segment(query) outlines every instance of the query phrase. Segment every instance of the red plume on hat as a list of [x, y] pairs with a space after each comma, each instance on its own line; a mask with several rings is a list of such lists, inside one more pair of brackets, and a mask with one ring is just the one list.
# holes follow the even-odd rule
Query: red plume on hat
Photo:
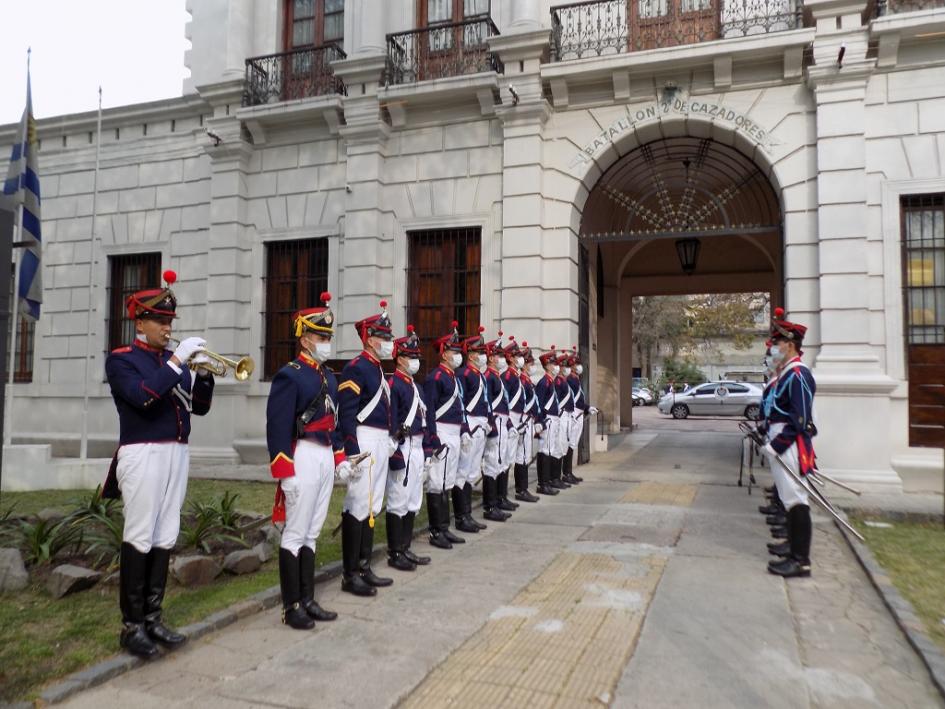
[[388, 300], [381, 300], [380, 303], [381, 312], [358, 321], [355, 323], [355, 327], [362, 341], [366, 341], [369, 337], [374, 336], [380, 337], [384, 339], [392, 339], [392, 328], [390, 319], [387, 310]]
[[798, 323], [793, 323], [785, 319], [784, 320], [785, 312], [781, 306], [774, 309], [772, 323], [770, 333], [772, 340], [781, 339], [792, 341], [799, 345], [806, 333], [807, 327]]
[[330, 292], [324, 290], [319, 297], [322, 305], [299, 310], [293, 317], [293, 332], [295, 337], [301, 337], [304, 332], [312, 332], [327, 336], [333, 335], [334, 316], [329, 307], [332, 296]]
[[170, 317], [176, 317], [176, 308], [177, 304], [176, 297], [170, 287], [178, 279], [175, 271], [169, 269], [162, 272], [162, 277], [166, 284], [164, 288], [147, 289], [138, 291], [127, 297], [125, 303], [127, 316], [131, 319], [142, 318], [146, 319]]

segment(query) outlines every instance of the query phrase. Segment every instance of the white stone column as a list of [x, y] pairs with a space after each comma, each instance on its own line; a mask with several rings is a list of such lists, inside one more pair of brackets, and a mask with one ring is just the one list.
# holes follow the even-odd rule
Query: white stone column
[[352, 56], [368, 54], [386, 54], [386, 37], [387, 19], [389, 12], [389, 0], [347, 0], [345, 6], [346, 15], [350, 15], [352, 19], [353, 39], [351, 44]]
[[[807, 0], [818, 26], [814, 47], [815, 65], [809, 68], [807, 79], [816, 99], [817, 113], [818, 202], [819, 336], [821, 346], [813, 367], [817, 382], [816, 413], [822, 430], [814, 442], [820, 466], [847, 480], [874, 489], [900, 489], [901, 481], [891, 467], [890, 394], [896, 385], [880, 359], [884, 337], [883, 326], [871, 317], [871, 283], [868, 260], [867, 187], [865, 164], [865, 89], [876, 60], [866, 58], [868, 34], [860, 19], [866, 0]], [[844, 47], [842, 64], [837, 61]]]
[[509, 31], [526, 31], [539, 29], [542, 26], [540, 4], [538, 0], [513, 0], [511, 9], [512, 13]]

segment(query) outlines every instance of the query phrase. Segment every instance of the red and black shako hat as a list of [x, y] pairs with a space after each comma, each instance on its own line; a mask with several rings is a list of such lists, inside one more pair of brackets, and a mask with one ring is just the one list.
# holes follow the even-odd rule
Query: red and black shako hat
[[454, 320], [450, 324], [451, 331], [435, 340], [434, 343], [437, 347], [440, 353], [446, 350], [450, 350], [460, 352], [463, 350], [463, 344], [458, 332], [458, 321]]
[[498, 331], [496, 339], [485, 343], [485, 349], [487, 356], [504, 355], [505, 345], [503, 338], [504, 334], [502, 330]]
[[785, 312], [783, 308], [779, 307], [774, 310], [772, 323], [770, 333], [771, 341], [784, 340], [795, 342], [799, 349], [807, 330], [807, 327], [797, 323], [792, 323], [784, 318]]
[[479, 326], [478, 334], [468, 337], [463, 340], [462, 346], [463, 352], [467, 354], [471, 352], [476, 353], [486, 351], [486, 345], [483, 334], [485, 330], [484, 326]]
[[504, 354], [509, 360], [522, 354], [518, 344], [514, 336], [510, 335], [508, 339], [510, 339], [504, 350]]
[[177, 303], [176, 297], [170, 287], [177, 280], [177, 274], [172, 270], [163, 271], [162, 277], [166, 284], [164, 288], [147, 289], [138, 291], [127, 297], [125, 302], [128, 319], [146, 319], [175, 318]]
[[520, 355], [523, 357], [525, 363], [528, 364], [534, 362], [534, 356], [532, 351], [529, 346], [527, 341], [523, 341], [519, 350]]
[[334, 315], [327, 305], [333, 296], [327, 291], [320, 294], [321, 306], [298, 310], [293, 316], [293, 329], [295, 337], [300, 337], [306, 332], [312, 332], [327, 336], [333, 336]]
[[556, 350], [555, 345], [552, 345], [549, 350], [543, 353], [539, 356], [539, 360], [542, 365], [546, 366], [549, 364], [557, 363], [558, 353]]
[[394, 344], [393, 357], [403, 356], [419, 358], [421, 355], [420, 342], [415, 330], [414, 326], [411, 324], [407, 326], [407, 335], [403, 337], [395, 339]]
[[355, 323], [356, 329], [360, 337], [363, 342], [372, 336], [379, 337], [383, 339], [393, 339], [391, 322], [387, 310], [388, 304], [386, 300], [381, 300], [380, 303], [381, 312], [363, 319]]

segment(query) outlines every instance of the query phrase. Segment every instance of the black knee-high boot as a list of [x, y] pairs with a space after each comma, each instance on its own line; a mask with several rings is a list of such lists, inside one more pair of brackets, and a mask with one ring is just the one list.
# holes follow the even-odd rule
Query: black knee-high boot
[[187, 637], [165, 626], [162, 621], [162, 606], [166, 588], [168, 569], [170, 559], [171, 549], [153, 547], [147, 555], [146, 572], [145, 620], [146, 631], [152, 639], [169, 647], [175, 647], [184, 643]]
[[513, 511], [517, 509], [519, 505], [509, 500], [508, 495], [509, 469], [506, 469], [497, 476], [497, 485], [498, 503], [499, 509], [506, 511]]
[[583, 482], [583, 478], [574, 475], [573, 470], [574, 448], [569, 447], [564, 457], [563, 464], [563, 479], [567, 482], [573, 485]]
[[[441, 508], [443, 512], [441, 523], [441, 531], [446, 539], [452, 544], [466, 543], [464, 538], [451, 532], [449, 528], [449, 522], [450, 496], [444, 491], [440, 493], [441, 499]], [[460, 518], [463, 517], [464, 502], [460, 491], [452, 494], [454, 524], [459, 531], [460, 528], [458, 525]], [[458, 490], [454, 485], [453, 490]]]
[[429, 523], [430, 544], [442, 549], [452, 549], [452, 544], [445, 536], [443, 529], [446, 525], [445, 519], [449, 513], [442, 510], [442, 503], [443, 499], [440, 493], [427, 493], [426, 497]]
[[314, 599], [315, 582], [314, 581], [316, 562], [315, 550], [307, 546], [301, 546], [298, 557], [299, 569], [300, 604], [312, 619], [319, 621], [330, 621], [337, 618], [337, 613], [323, 608]]
[[282, 622], [295, 629], [308, 630], [314, 628], [315, 622], [301, 605], [300, 565], [298, 557], [289, 550], [279, 547], [279, 575], [283, 607], [282, 616]]
[[528, 489], [528, 469], [526, 465], [522, 464], [515, 464], [514, 469], [515, 498], [520, 501], [533, 503], [539, 501], [539, 497], [531, 493]]
[[472, 516], [472, 484], [467, 481], [464, 486], [463, 490], [464, 512], [466, 519], [473, 524], [480, 530], [487, 529], [487, 525], [482, 523]]
[[373, 571], [371, 567], [371, 558], [373, 551], [374, 528], [370, 524], [370, 517], [361, 522], [361, 541], [359, 557], [359, 569], [361, 577], [366, 583], [375, 588], [389, 586], [393, 583], [393, 579], [384, 577], [378, 577]]
[[812, 526], [809, 507], [805, 505], [796, 505], [787, 511], [787, 519], [788, 539], [790, 547], [790, 555], [781, 561], [777, 562], [773, 561], [768, 564], [768, 572], [788, 578], [793, 577], [805, 577], [810, 575], [811, 571], [809, 554], [812, 535]]
[[451, 492], [454, 515], [454, 525], [457, 530], [467, 533], [479, 533], [479, 527], [467, 512], [466, 508], [465, 487], [454, 486]]
[[[410, 548], [412, 543], [416, 512], [408, 512], [404, 519], [403, 536], [402, 541], [403, 553], [410, 561], [416, 565], [428, 565], [431, 561], [431, 557], [427, 556], [420, 556], [413, 553]], [[432, 521], [430, 521], [430, 526], [432, 530]]]
[[388, 546], [388, 565], [396, 569], [403, 571], [415, 571], [416, 565], [408, 559], [405, 553], [406, 546], [404, 540], [404, 518], [393, 513], [387, 511], [386, 519]]
[[120, 645], [133, 654], [142, 657], [153, 657], [158, 653], [158, 649], [147, 632], [145, 626], [145, 605], [147, 562], [147, 554], [140, 552], [131, 543], [125, 542], [121, 544], [120, 555], [119, 597], [123, 626], [120, 636]]
[[560, 491], [551, 485], [550, 471], [551, 459], [549, 455], [542, 453], [538, 453], [536, 465], [537, 465], [538, 482], [537, 493], [545, 495], [557, 495]]
[[376, 589], [369, 585], [361, 578], [360, 571], [361, 535], [362, 523], [349, 513], [345, 511], [342, 516], [342, 543], [343, 563], [342, 590], [360, 596], [372, 596], [376, 594]]
[[484, 518], [492, 521], [501, 522], [505, 522], [510, 515], [499, 509], [497, 497], [497, 479], [486, 476], [483, 476], [482, 480], [483, 496], [483, 506]]

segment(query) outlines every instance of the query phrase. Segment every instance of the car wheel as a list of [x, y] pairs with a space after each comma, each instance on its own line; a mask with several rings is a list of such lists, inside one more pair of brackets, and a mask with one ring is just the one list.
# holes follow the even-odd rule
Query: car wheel
[[642, 405], [642, 400], [634, 398], [633, 400], [632, 398], [632, 406], [637, 407]]
[[760, 419], [760, 408], [758, 404], [753, 404], [746, 407], [745, 412], [745, 417], [750, 420], [756, 421]]
[[674, 419], [683, 419], [687, 418], [689, 414], [689, 410], [687, 406], [683, 404], [675, 404], [671, 409], [671, 413]]

